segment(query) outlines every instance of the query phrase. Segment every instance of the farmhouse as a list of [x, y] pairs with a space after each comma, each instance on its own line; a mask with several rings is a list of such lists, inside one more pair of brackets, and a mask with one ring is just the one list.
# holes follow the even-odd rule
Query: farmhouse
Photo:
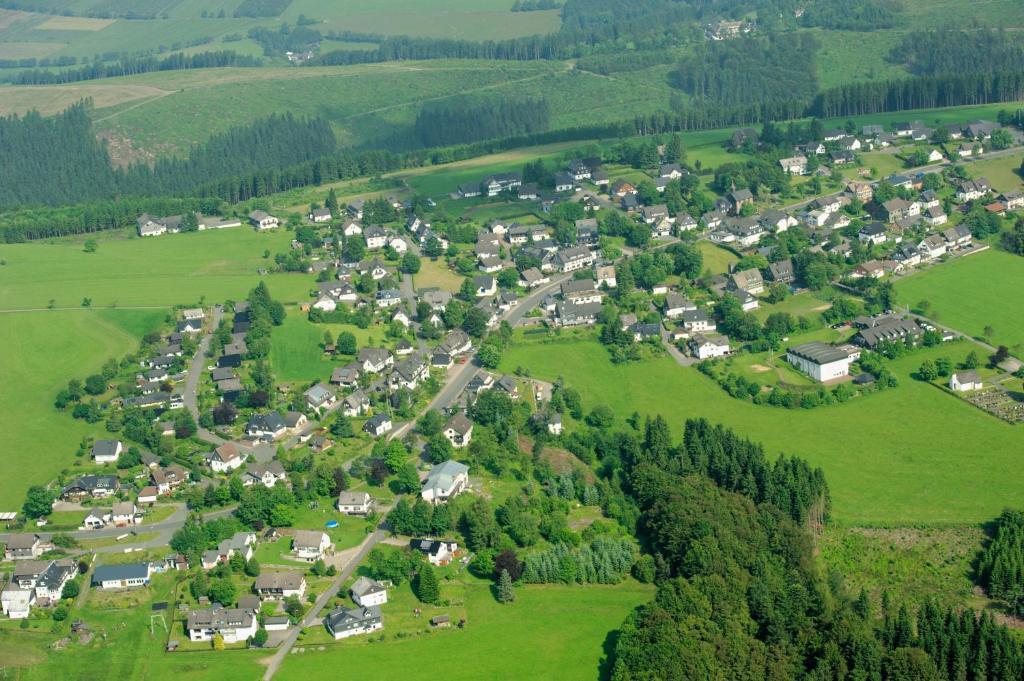
[[365, 608], [337, 608], [326, 615], [323, 620], [327, 630], [335, 640], [372, 632], [383, 628], [380, 608], [376, 606]]
[[433, 467], [425, 479], [421, 493], [421, 498], [434, 505], [444, 503], [464, 491], [469, 481], [468, 471], [470, 467], [453, 460], [448, 460]]
[[814, 341], [787, 349], [787, 361], [799, 370], [808, 375], [819, 382], [825, 382], [849, 375], [849, 368], [852, 361], [848, 353], [840, 349], [822, 342]]
[[37, 558], [44, 552], [44, 545], [40, 536], [33, 534], [13, 534], [7, 541], [5, 547], [4, 560], [21, 560]]

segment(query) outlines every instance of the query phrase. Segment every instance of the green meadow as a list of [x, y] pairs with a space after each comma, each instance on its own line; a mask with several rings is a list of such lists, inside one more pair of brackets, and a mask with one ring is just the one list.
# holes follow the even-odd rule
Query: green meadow
[[388, 606], [384, 606], [385, 640], [372, 642], [365, 636], [326, 645], [325, 652], [312, 645], [287, 658], [277, 676], [281, 681], [320, 678], [326, 668], [346, 669], [346, 675], [366, 681], [425, 681], [436, 678], [437, 668], [424, 660], [444, 660], [444, 678], [454, 681], [535, 681], [557, 678], [561, 681], [590, 681], [608, 671], [601, 668], [614, 634], [631, 611], [651, 598], [652, 588], [629, 581], [616, 586], [528, 586], [517, 588], [514, 604], [502, 605], [495, 601], [490, 584], [474, 580], [465, 585], [464, 600], [453, 605], [466, 607], [466, 627], [426, 633], [427, 623], [420, 619], [419, 633], [400, 640], [388, 632]]
[[70, 378], [82, 378], [99, 368], [106, 359], [122, 355], [134, 349], [140, 337], [160, 323], [166, 312], [165, 308], [152, 310], [83, 310], [0, 313], [0, 410], [9, 426], [5, 435], [4, 456], [0, 458], [0, 509], [7, 511], [19, 510], [26, 490], [31, 484], [46, 484], [61, 470], [77, 463], [74, 454], [82, 437], [104, 435], [103, 423], [91, 425], [56, 411], [52, 403], [56, 394]]
[[991, 248], [987, 251], [941, 264], [900, 279], [896, 285], [900, 304], [913, 307], [923, 300], [930, 302], [928, 315], [940, 323], [973, 336], [984, 336], [986, 327], [991, 327], [992, 334], [988, 339], [991, 343], [1005, 345], [1018, 355], [1024, 347], [1024, 317], [1019, 300], [1021, 288], [1024, 283], [1024, 258]]
[[[0, 245], [0, 260], [7, 262], [0, 270], [4, 282], [0, 289], [0, 310], [47, 308], [52, 299], [56, 308], [78, 307], [86, 297], [92, 298], [92, 307], [168, 306], [193, 303], [204, 297], [207, 302], [243, 297], [260, 279], [258, 269], [272, 266], [273, 262], [262, 258], [265, 250], [273, 254], [286, 250], [292, 234], [282, 229], [259, 235], [247, 226], [222, 230], [175, 234], [148, 238], [124, 237], [125, 233], [97, 235], [98, 250], [87, 254], [79, 240], [64, 240]], [[264, 277], [275, 297], [288, 302], [308, 301], [312, 280], [309, 276], [296, 274], [271, 274]]]
[[550, 381], [560, 377], [583, 394], [586, 408], [607, 403], [623, 418], [634, 411], [666, 416], [678, 437], [686, 418], [703, 417], [726, 425], [763, 444], [770, 455], [781, 453], [799, 456], [824, 469], [830, 485], [834, 520], [842, 524], [944, 524], [980, 522], [996, 516], [1004, 507], [1024, 504], [1023, 477], [1016, 457], [1024, 448], [1024, 431], [993, 418], [937, 388], [911, 379], [911, 374], [925, 358], [945, 356], [959, 362], [973, 347], [966, 342], [917, 352], [892, 363], [900, 382], [898, 388], [857, 398], [848, 403], [809, 410], [794, 410], [758, 405], [730, 398], [716, 383], [693, 368], [683, 368], [668, 356], [636, 364], [612, 365], [604, 348], [588, 337], [544, 343], [539, 334], [524, 342], [523, 336], [506, 352], [501, 368], [511, 372], [518, 366], [529, 367], [533, 376]]
[[381, 325], [365, 330], [350, 324], [313, 324], [306, 319], [306, 315], [293, 308], [289, 312], [283, 324], [273, 330], [270, 360], [275, 377], [282, 381], [310, 382], [329, 379], [334, 367], [342, 365], [353, 359], [340, 356], [334, 359], [324, 353], [322, 347], [324, 331], [329, 331], [336, 340], [341, 332], [350, 332], [356, 336], [358, 347], [365, 347], [371, 344], [371, 338], [378, 343], [384, 340], [385, 330]]

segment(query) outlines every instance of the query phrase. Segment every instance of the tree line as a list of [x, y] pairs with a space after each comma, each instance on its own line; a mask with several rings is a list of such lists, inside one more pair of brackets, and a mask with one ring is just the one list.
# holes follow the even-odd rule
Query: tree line
[[106, 78], [121, 77], [159, 71], [186, 70], [205, 68], [233, 67], [258, 67], [263, 65], [262, 59], [227, 50], [212, 52], [204, 52], [192, 55], [186, 55], [179, 53], [160, 59], [153, 57], [144, 57], [124, 59], [114, 63], [98, 62], [78, 68], [59, 71], [36, 69], [23, 71], [8, 79], [12, 83], [20, 85], [42, 85], [67, 83]]
[[800, 19], [800, 24], [804, 26], [838, 30], [870, 31], [897, 27], [903, 23], [902, 13], [905, 7], [900, 0], [817, 0], [813, 3], [809, 3]]
[[902, 65], [915, 76], [938, 76], [951, 74], [1013, 72], [1024, 71], [1024, 47], [1017, 38], [1001, 30], [973, 27], [959, 29], [950, 28], [909, 32], [892, 48], [887, 58], [890, 62]]

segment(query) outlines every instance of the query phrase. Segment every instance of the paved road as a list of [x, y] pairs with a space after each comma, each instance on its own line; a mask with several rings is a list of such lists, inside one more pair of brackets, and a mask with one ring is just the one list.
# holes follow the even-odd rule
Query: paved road
[[219, 326], [223, 313], [223, 307], [219, 304], [214, 306], [211, 331], [207, 332], [200, 341], [199, 347], [191, 362], [182, 396], [184, 404], [197, 424], [197, 434], [199, 438], [218, 446], [227, 442], [223, 438], [198, 425], [199, 420], [198, 401], [198, 392], [200, 379], [209, 359], [207, 355], [213, 332]]
[[[378, 543], [386, 537], [383, 520], [376, 530], [366, 537], [360, 545], [358, 551], [339, 572], [331, 584], [317, 599], [298, 626], [292, 627], [288, 634], [268, 663], [263, 677], [264, 681], [269, 681], [277, 671], [295, 644], [302, 629], [312, 626], [322, 621], [320, 613], [340, 590], [342, 585], [354, 572], [358, 566]], [[382, 512], [384, 518], [397, 501], [397, 496], [395, 501]]]

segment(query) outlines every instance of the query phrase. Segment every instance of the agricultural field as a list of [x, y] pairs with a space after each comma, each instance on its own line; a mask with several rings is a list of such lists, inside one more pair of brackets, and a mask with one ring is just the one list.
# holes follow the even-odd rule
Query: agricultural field
[[1007, 304], [1008, 296], [1015, 296], [1024, 281], [1024, 259], [993, 248], [965, 258], [959, 258], [900, 279], [896, 284], [900, 304], [914, 307], [924, 299], [930, 303], [928, 315], [940, 323], [973, 336], [985, 336], [986, 327], [991, 327], [990, 342], [999, 345], [1005, 345], [1018, 355], [1024, 347], [1024, 319], [1019, 306]]
[[[96, 253], [85, 253], [80, 240], [58, 240], [0, 245], [0, 258], [7, 263], [3, 266], [4, 285], [0, 290], [0, 310], [47, 308], [51, 301], [56, 308], [78, 307], [86, 296], [92, 299], [92, 307], [164, 307], [195, 302], [204, 297], [210, 302], [242, 297], [259, 281], [258, 268], [269, 266], [263, 255], [267, 249], [272, 255], [287, 249], [291, 234], [282, 229], [260, 235], [246, 227], [167, 235], [149, 239], [126, 237], [126, 233], [96, 235], [98, 246]], [[276, 298], [285, 302], [305, 302], [314, 283], [309, 276], [297, 274], [271, 274], [264, 277]]]
[[109, 357], [118, 357], [136, 348], [139, 338], [162, 321], [167, 309], [144, 310], [62, 310], [0, 314], [0, 376], [0, 409], [9, 423], [18, 425], [5, 434], [5, 456], [0, 457], [0, 506], [7, 510], [18, 509], [29, 485], [50, 482], [59, 471], [76, 463], [74, 454], [83, 437], [102, 434], [103, 424], [89, 425], [53, 409], [53, 398], [70, 378], [81, 378], [99, 368]]
[[[428, 665], [411, 665], [410, 659], [446, 659], [445, 679], [464, 681], [486, 678], [495, 681], [530, 681], [550, 678], [555, 668], [561, 681], [590, 681], [603, 672], [602, 664], [615, 631], [634, 608], [650, 600], [652, 588], [629, 581], [616, 586], [528, 586], [517, 588], [515, 604], [501, 605], [495, 601], [490, 584], [465, 577], [464, 596], [467, 623], [465, 628], [413, 635], [399, 640], [389, 634], [385, 623], [385, 641], [372, 643], [364, 637], [326, 646], [325, 652], [307, 646], [302, 654], [289, 655], [278, 675], [284, 681], [313, 678], [325, 668], [343, 668], [353, 676], [368, 681], [389, 681], [400, 678], [410, 681], [433, 679], [436, 672]], [[514, 664], [509, 664], [508, 650], [528, 650], [530, 654], [517, 656]], [[425, 617], [420, 620], [418, 630], [427, 629]], [[410, 595], [401, 602], [418, 605]], [[447, 583], [442, 589], [455, 588]]]
[[[1024, 503], [1014, 454], [1024, 448], [1024, 432], [983, 413], [928, 384], [912, 380], [911, 375], [924, 359], [945, 356], [959, 362], [972, 348], [967, 342], [916, 352], [891, 364], [901, 384], [895, 389], [860, 397], [848, 403], [804, 411], [756, 405], [729, 397], [718, 385], [695, 369], [681, 367], [669, 356], [636, 364], [612, 365], [603, 346], [586, 337], [549, 342], [540, 334], [517, 337], [518, 341], [506, 352], [501, 368], [510, 372], [518, 366], [529, 367], [533, 376], [549, 381], [561, 377], [583, 394], [585, 408], [604, 403], [622, 416], [637, 411], [666, 416], [678, 436], [684, 419], [702, 416], [736, 429], [739, 433], [763, 443], [770, 454], [782, 452], [804, 458], [824, 469], [831, 488], [833, 517], [839, 524], [953, 524], [984, 521], [996, 515], [1006, 506]], [[929, 424], [925, 429], [907, 424]]]

